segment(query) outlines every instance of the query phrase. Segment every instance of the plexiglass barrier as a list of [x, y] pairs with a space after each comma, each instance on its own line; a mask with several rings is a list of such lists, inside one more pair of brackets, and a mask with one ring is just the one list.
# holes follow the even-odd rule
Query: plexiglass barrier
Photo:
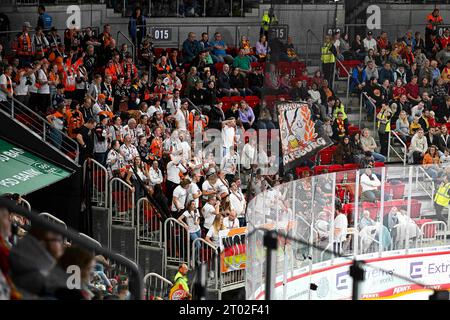
[[449, 284], [450, 268], [438, 267], [438, 271], [432, 272], [434, 267], [450, 258], [450, 246], [447, 246], [448, 226], [447, 204], [444, 197], [438, 199], [436, 195], [444, 192], [447, 181], [450, 166], [413, 166], [409, 167], [383, 167], [331, 173], [273, 186], [269, 185], [249, 203], [247, 213], [248, 227], [247, 250], [246, 287], [247, 300], [265, 300], [266, 254], [263, 232], [255, 229], [273, 230], [283, 235], [278, 237], [278, 245], [272, 267], [275, 271], [276, 276], [272, 299], [350, 299], [352, 295], [352, 279], [348, 273], [353, 260], [364, 261], [365, 278], [359, 286], [359, 297], [365, 299], [373, 298], [426, 297], [415, 292], [431, 292], [427, 285], [445, 289]]

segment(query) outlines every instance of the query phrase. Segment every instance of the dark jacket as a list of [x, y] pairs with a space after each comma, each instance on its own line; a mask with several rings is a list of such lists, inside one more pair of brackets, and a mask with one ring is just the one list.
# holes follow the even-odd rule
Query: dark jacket
[[187, 38], [183, 43], [183, 57], [186, 62], [191, 62], [199, 53], [202, 49], [200, 44], [197, 40], [191, 41]]
[[334, 160], [336, 164], [341, 164], [341, 165], [345, 164], [352, 163], [354, 162], [353, 158], [354, 152], [352, 145], [350, 141], [346, 146], [343, 142], [339, 143], [336, 149], [334, 156]]
[[[137, 18], [134, 13], [130, 18], [128, 25], [129, 36], [130, 35], [132, 39], [135, 38], [139, 34], [140, 37], [145, 37], [146, 33], [146, 18], [142, 14]], [[139, 32], [136, 30], [139, 29]]]

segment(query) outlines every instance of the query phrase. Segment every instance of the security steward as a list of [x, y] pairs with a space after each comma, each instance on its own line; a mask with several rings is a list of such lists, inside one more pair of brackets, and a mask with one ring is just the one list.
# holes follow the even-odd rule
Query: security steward
[[189, 270], [187, 265], [182, 263], [179, 267], [178, 271], [174, 278], [174, 283], [169, 293], [169, 300], [190, 300], [192, 299], [192, 295], [190, 293], [188, 283], [188, 279], [187, 274]]
[[336, 63], [336, 56], [337, 52], [335, 47], [329, 35], [326, 35], [324, 43], [321, 49], [321, 54], [322, 70], [324, 75], [324, 79], [328, 80], [329, 87], [332, 88], [334, 79], [333, 80], [335, 61]]
[[450, 178], [447, 174], [439, 187], [435, 196], [434, 201], [434, 206], [436, 213], [437, 219], [446, 222], [445, 218], [442, 214], [443, 209], [448, 207], [450, 200]]

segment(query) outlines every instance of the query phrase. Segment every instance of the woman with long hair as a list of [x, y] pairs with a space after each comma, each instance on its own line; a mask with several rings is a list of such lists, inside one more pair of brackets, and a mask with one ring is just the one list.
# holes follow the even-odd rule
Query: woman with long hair
[[395, 131], [403, 142], [406, 143], [408, 140], [410, 136], [409, 135], [409, 130], [410, 124], [408, 120], [408, 115], [405, 110], [401, 110], [403, 111], [400, 111], [399, 117], [396, 122], [396, 127]]
[[216, 215], [212, 225], [207, 234], [205, 240], [212, 244], [214, 246], [218, 248], [220, 247], [219, 234], [220, 230], [225, 230], [225, 226], [223, 224], [223, 216], [221, 215]]
[[335, 154], [335, 163], [343, 165], [346, 164], [354, 163], [354, 153], [352, 145], [350, 142], [350, 138], [346, 135], [339, 143], [336, 149]]
[[[179, 222], [182, 223], [185, 228], [189, 233], [191, 242], [194, 242], [197, 238], [201, 238], [200, 218], [200, 214], [196, 206], [195, 200], [191, 200], [187, 205], [187, 208], [178, 219]], [[200, 250], [200, 242], [196, 241], [196, 257], [198, 261]]]
[[423, 166], [428, 175], [430, 176], [433, 181], [436, 180], [438, 173], [439, 167], [438, 167], [441, 163], [440, 157], [439, 156], [437, 147], [435, 145], [431, 145], [428, 149], [428, 150], [424, 156], [423, 161]]
[[258, 58], [259, 62], [264, 62], [266, 59], [267, 55], [269, 52], [268, 44], [267, 39], [265, 35], [261, 35], [258, 42], [256, 44], [256, 55]]
[[135, 200], [136, 202], [140, 199], [145, 196], [145, 193], [141, 182], [144, 183], [144, 186], [147, 186], [150, 180], [149, 172], [140, 157], [141, 156], [137, 156], [133, 159], [133, 163], [129, 170], [126, 178], [126, 182], [130, 185], [135, 193]]
[[406, 95], [407, 93], [407, 92], [402, 79], [400, 79], [400, 78], [396, 80], [395, 85], [393, 89], [393, 99], [397, 101], [399, 100], [402, 95]]

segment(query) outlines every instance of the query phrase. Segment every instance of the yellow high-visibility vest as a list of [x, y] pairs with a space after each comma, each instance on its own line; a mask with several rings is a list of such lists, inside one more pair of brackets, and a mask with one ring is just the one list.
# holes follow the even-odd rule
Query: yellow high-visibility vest
[[263, 16], [261, 24], [264, 31], [268, 31], [269, 29], [269, 25], [272, 25], [276, 23], [277, 21], [277, 17], [276, 19], [275, 14], [271, 19], [268, 12], [266, 12]]
[[436, 194], [434, 199], [435, 203], [443, 207], [447, 207], [448, 206], [450, 201], [450, 196], [449, 198], [448, 193], [450, 189], [450, 183], [445, 183], [447, 184], [442, 184], [439, 188]]
[[325, 45], [321, 48], [321, 59], [322, 63], [326, 64], [327, 63], [335, 63], [335, 57], [333, 53], [331, 51], [331, 46], [333, 46], [332, 42], [327, 44], [323, 44]]
[[[384, 111], [381, 116], [381, 119], [379, 119], [377, 127], [378, 128], [380, 127], [381, 121], [382, 120], [387, 120]], [[391, 125], [390, 121], [387, 121], [386, 125], [386, 129], [385, 132], [390, 132], [391, 130]]]

